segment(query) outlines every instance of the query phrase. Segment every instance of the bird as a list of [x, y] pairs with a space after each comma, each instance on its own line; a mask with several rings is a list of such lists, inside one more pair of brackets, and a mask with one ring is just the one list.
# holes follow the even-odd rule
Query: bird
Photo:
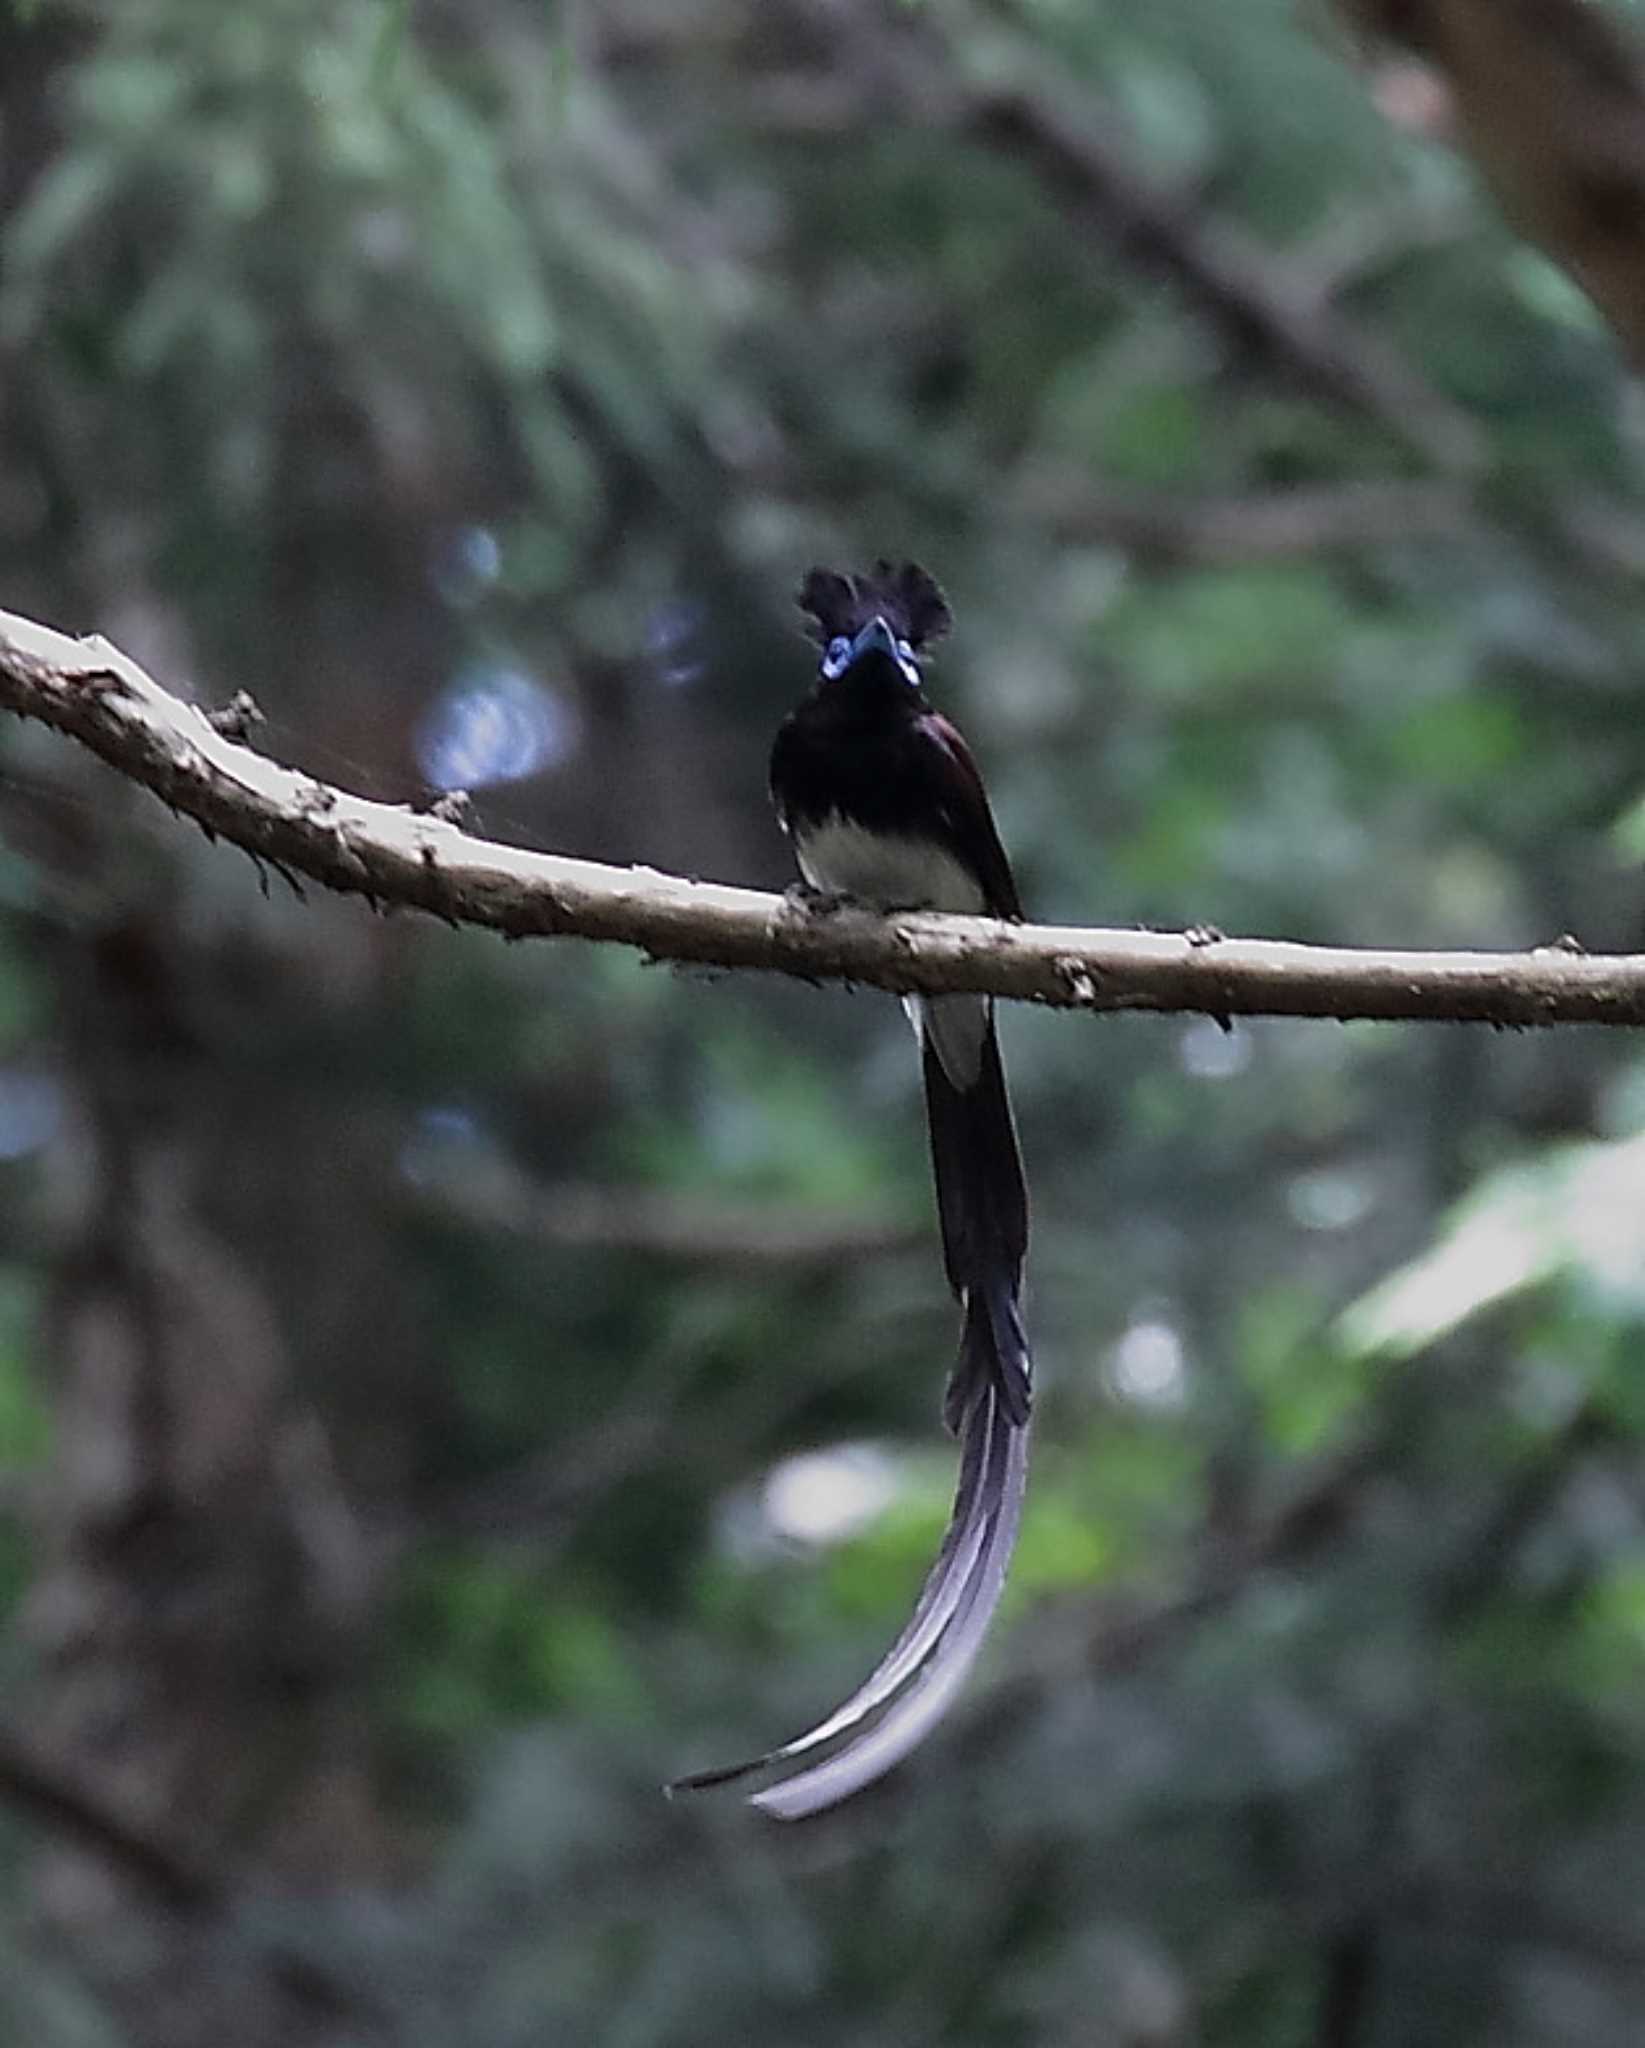
[[[749, 1802], [776, 1819], [801, 1819], [833, 1806], [884, 1775], [921, 1743], [955, 1698], [974, 1661], [1003, 1591], [1025, 1491], [1034, 1370], [1023, 1315], [1023, 1278], [1028, 1238], [1027, 1195], [990, 997], [961, 992], [904, 998], [920, 1051], [937, 1210], [947, 1282], [963, 1313], [957, 1357], [947, 1379], [942, 1417], [960, 1442], [960, 1469], [949, 1525], [906, 1626], [872, 1673], [843, 1704], [801, 1735], [758, 1757], [674, 1781], [671, 1794], [763, 1778]], [[928, 650], [952, 625], [950, 606], [935, 579], [915, 562], [881, 559], [863, 574], [812, 568], [797, 596], [821, 655], [813, 689], [779, 726], [770, 757], [770, 794], [804, 882], [801, 899], [822, 915], [848, 901], [882, 913], [913, 908], [1020, 920], [1020, 897], [973, 755], [958, 730], [925, 696], [923, 666]]]

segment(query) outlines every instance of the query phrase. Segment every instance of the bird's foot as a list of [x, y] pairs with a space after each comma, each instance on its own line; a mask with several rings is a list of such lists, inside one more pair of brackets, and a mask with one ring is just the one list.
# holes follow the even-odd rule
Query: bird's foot
[[853, 910], [869, 910], [874, 908], [848, 893], [821, 889], [802, 881], [791, 884], [784, 892], [784, 902], [792, 910], [807, 917], [826, 918], [837, 916]]

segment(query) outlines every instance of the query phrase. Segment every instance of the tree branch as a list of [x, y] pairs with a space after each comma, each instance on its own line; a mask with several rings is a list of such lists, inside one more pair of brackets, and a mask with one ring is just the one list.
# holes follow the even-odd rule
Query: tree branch
[[251, 1889], [234, 1885], [231, 1873], [172, 1830], [158, 1830], [119, 1801], [47, 1756], [17, 1730], [0, 1728], [0, 1801], [99, 1858], [156, 1905], [221, 1934], [234, 1927], [242, 1948], [249, 1948], [301, 2010], [344, 2017], [374, 2036], [382, 2034], [375, 1994], [355, 1984], [323, 1958], [308, 1956], [286, 1943], [279, 1930], [239, 1926], [235, 1916]]
[[[1477, 424], [1415, 369], [1392, 344], [1359, 326], [1238, 224], [1210, 216], [1193, 196], [1170, 188], [1126, 145], [1124, 120], [1088, 87], [1073, 95], [1053, 70], [1012, 38], [986, 38], [983, 19], [945, 8], [940, 28], [928, 10], [888, 26], [872, 6], [855, 14], [863, 67], [901, 121], [917, 108], [924, 119], [1029, 169], [1079, 232], [1094, 232], [1136, 265], [1168, 278], [1200, 316], [1254, 360], [1270, 362], [1318, 398], [1380, 423], [1430, 470], [1466, 479], [1483, 469], [1489, 454]], [[812, 12], [833, 25], [840, 10], [813, 6]], [[955, 39], [963, 33], [969, 55], [962, 59]]]
[[158, 1902], [179, 1912], [216, 1914], [226, 1910], [226, 1888], [221, 1877], [194, 1848], [157, 1831], [39, 1753], [16, 1731], [0, 1731], [0, 1799], [96, 1852]]
[[1485, 450], [1475, 424], [1406, 363], [1390, 345], [1357, 327], [1302, 282], [1290, 280], [1259, 243], [1229, 222], [1209, 223], [1195, 206], [1149, 179], [1113, 140], [1113, 124], [1098, 121], [1091, 106], [1063, 108], [1048, 90], [1022, 84], [975, 90], [963, 99], [954, 125], [975, 139], [1030, 166], [1075, 220], [1100, 226], [1132, 259], [1167, 275], [1195, 308], [1259, 357], [1272, 358], [1315, 395], [1376, 420], [1433, 468], [1463, 477], [1481, 468]]
[[1105, 487], [1074, 467], [1046, 464], [1029, 474], [1019, 500], [1026, 516], [1050, 526], [1059, 538], [1117, 547], [1151, 560], [1211, 564], [1239, 564], [1461, 535], [1477, 515], [1466, 492], [1450, 482], [1372, 481], [1226, 494], [1196, 495], [1160, 489]]
[[436, 1156], [414, 1159], [407, 1202], [418, 1213], [495, 1232], [510, 1232], [558, 1249], [627, 1253], [692, 1262], [826, 1267], [909, 1249], [925, 1240], [925, 1227], [879, 1214], [859, 1216], [846, 1207], [700, 1198], [666, 1190], [578, 1183], [541, 1184], [499, 1156], [443, 1165]]
[[1382, 77], [1377, 98], [1393, 120], [1431, 132], [1443, 129], [1471, 156], [1512, 226], [1565, 268], [1591, 297], [1637, 365], [1645, 359], [1645, 62], [1622, 26], [1586, 0], [1335, 0], [1340, 13], [1363, 38], [1400, 47], [1426, 71], [1424, 80]]
[[1021, 925], [929, 914], [811, 913], [766, 893], [524, 850], [474, 838], [436, 817], [365, 800], [264, 760], [217, 731], [202, 711], [174, 697], [107, 641], [76, 639], [0, 611], [0, 706], [66, 733], [181, 813], [292, 879], [298, 874], [382, 908], [405, 906], [514, 937], [570, 937], [633, 946], [652, 959], [866, 984], [897, 992], [976, 991], [1065, 1008], [1478, 1022], [1512, 1026], [1645, 1023], [1645, 955], [1587, 957], [1559, 946], [1518, 954], [1379, 952], [1185, 934]]

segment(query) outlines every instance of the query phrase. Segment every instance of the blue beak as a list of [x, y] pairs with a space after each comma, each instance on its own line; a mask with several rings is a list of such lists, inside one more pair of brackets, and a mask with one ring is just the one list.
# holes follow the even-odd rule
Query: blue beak
[[899, 658], [896, 638], [883, 616], [875, 616], [852, 640], [848, 665], [853, 664], [871, 652], [881, 652], [894, 662]]

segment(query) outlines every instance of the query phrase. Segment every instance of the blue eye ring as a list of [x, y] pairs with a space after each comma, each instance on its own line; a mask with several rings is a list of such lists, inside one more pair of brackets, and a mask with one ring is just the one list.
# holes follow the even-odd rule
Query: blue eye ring
[[[821, 677], [827, 681], [836, 680], [849, 665], [856, 642], [849, 634], [832, 635], [826, 645], [820, 665]], [[916, 690], [920, 685], [920, 673], [911, 642], [904, 636], [895, 640], [895, 657], [905, 681]]]
[[848, 635], [841, 634], [835, 636], [828, 642], [821, 665], [823, 679], [830, 680], [837, 678], [848, 664], [853, 643]]

